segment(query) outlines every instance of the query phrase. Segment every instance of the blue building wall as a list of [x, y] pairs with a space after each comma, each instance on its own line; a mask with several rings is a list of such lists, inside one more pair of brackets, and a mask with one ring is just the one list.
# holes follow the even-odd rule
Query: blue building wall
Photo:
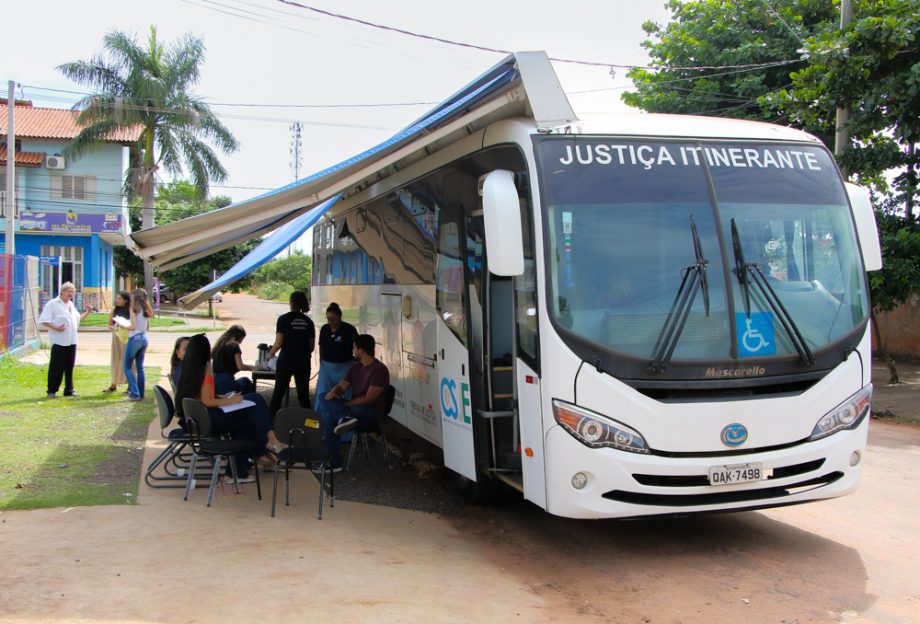
[[[107, 306], [111, 303], [113, 290], [117, 287], [113, 263], [114, 247], [124, 243], [127, 220], [127, 212], [122, 193], [124, 173], [128, 165], [128, 148], [117, 144], [104, 144], [90, 150], [79, 159], [64, 158], [65, 167], [61, 169], [48, 169], [45, 163], [39, 167], [17, 167], [18, 193], [17, 203], [21, 214], [45, 215], [50, 219], [62, 220], [68, 212], [75, 214], [79, 221], [89, 221], [95, 217], [94, 225], [104, 215], [119, 215], [121, 225], [117, 231], [91, 231], [77, 233], [25, 231], [17, 221], [16, 255], [46, 256], [48, 247], [61, 247], [68, 258], [80, 257], [82, 265], [76, 285], [85, 298], [96, 305]], [[49, 156], [61, 156], [69, 140], [44, 140], [21, 138], [20, 150], [24, 152], [42, 152]], [[54, 181], [55, 176], [77, 176], [83, 179], [85, 199], [63, 197], [61, 184]], [[57, 272], [48, 268], [42, 268], [39, 276], [43, 299], [56, 294]], [[0, 240], [5, 251], [5, 222], [0, 218]], [[72, 266], [67, 269], [73, 275], [74, 270]]]

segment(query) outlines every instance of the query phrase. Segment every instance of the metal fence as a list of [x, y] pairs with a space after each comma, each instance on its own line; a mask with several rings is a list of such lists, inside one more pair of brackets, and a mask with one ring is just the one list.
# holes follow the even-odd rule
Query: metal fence
[[0, 254], [0, 354], [24, 346], [27, 342], [38, 338], [37, 318], [40, 312], [38, 275], [39, 271], [38, 257]]

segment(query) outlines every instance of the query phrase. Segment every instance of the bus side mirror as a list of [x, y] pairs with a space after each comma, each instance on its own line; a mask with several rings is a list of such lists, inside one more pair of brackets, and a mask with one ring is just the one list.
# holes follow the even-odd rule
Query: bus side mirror
[[852, 208], [866, 271], [876, 271], [882, 269], [882, 258], [878, 231], [873, 208], [867, 191], [862, 187], [846, 182], [846, 188]]
[[482, 198], [486, 245], [486, 249], [490, 273], [501, 276], [517, 276], [524, 273], [523, 242], [519, 199], [512, 172], [507, 170], [495, 170], [481, 177], [479, 181]]

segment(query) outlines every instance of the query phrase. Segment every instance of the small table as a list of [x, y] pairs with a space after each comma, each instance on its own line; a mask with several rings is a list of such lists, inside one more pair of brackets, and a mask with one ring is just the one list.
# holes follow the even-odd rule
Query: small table
[[[276, 372], [272, 370], [257, 370], [252, 372], [251, 370], [252, 380], [257, 390], [259, 381], [263, 381], [270, 382], [274, 388], [276, 380]], [[290, 385], [287, 386], [289, 387], [285, 389], [284, 407], [289, 407], [290, 403]]]

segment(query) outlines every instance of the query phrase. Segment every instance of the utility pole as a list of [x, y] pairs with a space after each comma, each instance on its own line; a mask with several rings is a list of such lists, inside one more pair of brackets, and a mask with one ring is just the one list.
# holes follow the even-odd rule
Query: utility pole
[[[296, 121], [289, 127], [292, 134], [290, 151], [291, 161], [291, 168], [295, 181], [299, 180], [302, 160], [302, 132], [303, 126], [302, 122]], [[287, 255], [291, 256], [291, 248], [296, 244], [296, 241], [287, 247]]]
[[298, 121], [292, 124], [290, 128], [292, 136], [290, 152], [291, 158], [291, 167], [295, 181], [299, 179], [299, 175], [302, 159], [302, 133], [303, 123]]
[[[843, 153], [849, 142], [849, 132], [847, 128], [849, 108], [836, 108], [835, 137], [835, 145], [834, 152], [835, 156], [839, 158]], [[853, 14], [852, 0], [841, 0], [840, 30], [842, 31], [849, 25], [852, 20]], [[846, 178], [848, 173], [841, 165], [841, 171]]]
[[16, 205], [15, 162], [16, 144], [14, 122], [15, 96], [16, 81], [10, 80], [8, 84], [9, 89], [7, 102], [8, 108], [7, 151], [6, 180], [5, 225], [5, 253], [11, 256], [15, 254], [15, 211]]

